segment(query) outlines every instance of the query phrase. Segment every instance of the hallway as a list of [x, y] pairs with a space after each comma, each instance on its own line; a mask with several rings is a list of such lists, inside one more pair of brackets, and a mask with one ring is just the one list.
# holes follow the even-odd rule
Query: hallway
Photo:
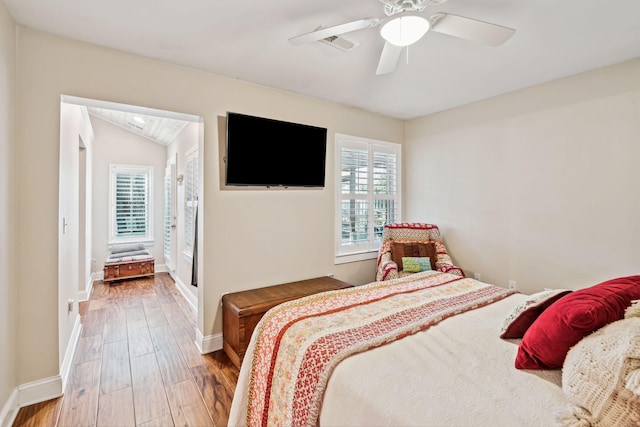
[[95, 281], [90, 300], [80, 304], [81, 319], [83, 326], [66, 390], [65, 396], [21, 409], [15, 421], [14, 426], [201, 426], [221, 426], [226, 425], [238, 375], [238, 371], [222, 351], [201, 356], [194, 342], [196, 316], [167, 273], [159, 273], [151, 278], [116, 282], [106, 285], [101, 281]]

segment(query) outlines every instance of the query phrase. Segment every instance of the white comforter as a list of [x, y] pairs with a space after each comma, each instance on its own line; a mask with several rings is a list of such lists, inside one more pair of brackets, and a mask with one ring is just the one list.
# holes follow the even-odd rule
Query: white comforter
[[[527, 297], [518, 293], [495, 303], [447, 319], [427, 330], [372, 350], [349, 357], [335, 368], [328, 383], [320, 416], [320, 425], [327, 426], [383, 425], [398, 426], [550, 426], [555, 425], [558, 414], [566, 414], [566, 401], [561, 391], [561, 371], [519, 371], [514, 368], [517, 340], [507, 341], [498, 338], [503, 320], [517, 304]], [[246, 421], [246, 391], [249, 378], [250, 358], [246, 358], [241, 370], [230, 414], [229, 425], [244, 425]], [[253, 340], [246, 354], [251, 354]]]

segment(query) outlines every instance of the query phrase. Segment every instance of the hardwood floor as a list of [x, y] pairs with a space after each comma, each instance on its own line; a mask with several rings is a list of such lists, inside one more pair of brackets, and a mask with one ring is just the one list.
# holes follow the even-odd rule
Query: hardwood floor
[[95, 282], [90, 300], [81, 304], [80, 311], [83, 326], [64, 397], [21, 408], [13, 426], [57, 426], [64, 427], [87, 426], [226, 426], [239, 371], [222, 351], [201, 356], [194, 342], [196, 321], [195, 314], [179, 292], [167, 273], [158, 273], [152, 278], [107, 283]]

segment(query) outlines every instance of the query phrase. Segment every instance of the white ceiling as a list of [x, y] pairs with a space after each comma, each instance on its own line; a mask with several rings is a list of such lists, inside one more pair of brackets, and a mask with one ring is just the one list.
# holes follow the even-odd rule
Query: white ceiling
[[403, 58], [393, 74], [377, 76], [375, 72], [383, 41], [375, 27], [344, 36], [360, 46], [347, 53], [317, 42], [309, 45], [292, 46], [287, 39], [314, 30], [319, 26], [331, 26], [366, 17], [384, 17], [383, 6], [378, 0], [270, 0], [254, 1], [232, 0], [4, 0], [17, 23], [40, 30], [193, 68], [406, 119], [428, 114], [569, 75], [640, 57], [640, 0], [450, 0], [445, 4], [428, 7], [423, 13], [428, 16], [438, 12], [447, 12], [515, 28], [517, 33], [501, 47], [493, 48], [431, 32], [409, 49], [409, 64]]
[[188, 122], [180, 120], [157, 116], [112, 109], [97, 107], [87, 107], [89, 114], [100, 118], [138, 135], [146, 138], [165, 146], [168, 146], [182, 131]]

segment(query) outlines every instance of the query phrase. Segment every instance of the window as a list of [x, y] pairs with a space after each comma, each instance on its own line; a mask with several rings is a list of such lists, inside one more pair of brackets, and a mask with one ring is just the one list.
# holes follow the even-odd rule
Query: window
[[185, 171], [185, 223], [185, 247], [184, 251], [186, 255], [191, 256], [193, 252], [193, 248], [195, 233], [196, 213], [197, 209], [199, 184], [198, 179], [198, 149], [195, 147], [185, 153], [185, 160], [186, 164]]
[[153, 241], [152, 214], [153, 210], [152, 201], [153, 167], [147, 166], [116, 165], [111, 164], [110, 169], [111, 178], [110, 183], [110, 207], [111, 211], [110, 232], [110, 243], [149, 241]]
[[172, 216], [172, 177], [171, 168], [175, 167], [174, 165], [170, 165], [167, 173], [165, 173], [164, 184], [164, 238], [163, 251], [165, 260], [170, 260], [173, 254], [171, 252], [171, 244]]
[[394, 143], [336, 134], [337, 172], [337, 211], [336, 262], [347, 262], [374, 257], [381, 243], [384, 224], [400, 221], [401, 192], [400, 185], [400, 168], [401, 146]]

